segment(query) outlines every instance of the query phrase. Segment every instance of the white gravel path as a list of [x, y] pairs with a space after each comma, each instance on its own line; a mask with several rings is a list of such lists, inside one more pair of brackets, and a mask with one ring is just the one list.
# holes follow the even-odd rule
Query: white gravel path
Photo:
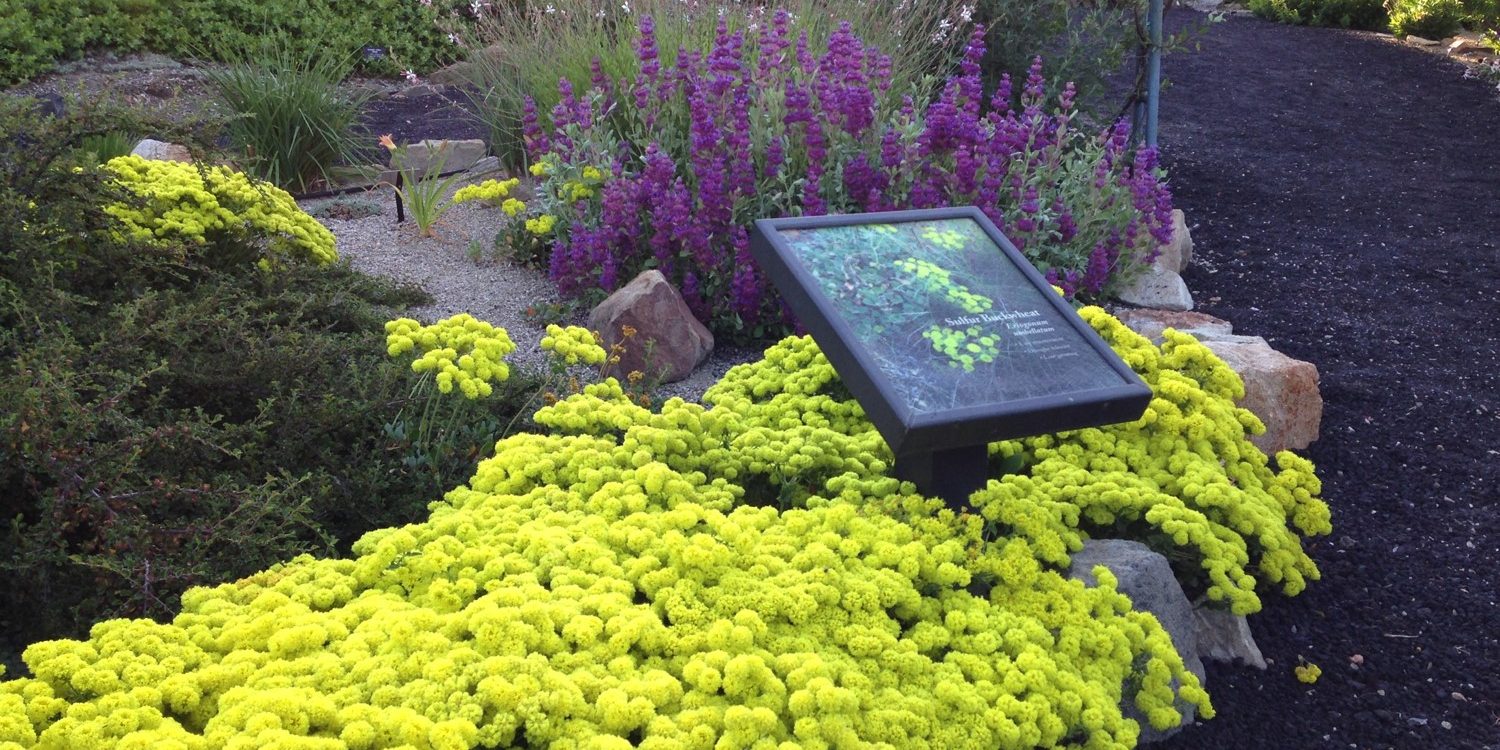
[[[539, 344], [547, 323], [582, 325], [588, 312], [581, 309], [565, 320], [529, 320], [526, 312], [529, 307], [562, 301], [544, 272], [515, 264], [506, 259], [493, 260], [490, 248], [504, 215], [496, 209], [472, 204], [454, 205], [435, 226], [437, 237], [423, 238], [410, 218], [403, 224], [396, 224], [393, 194], [387, 189], [349, 196], [345, 199], [380, 206], [381, 214], [349, 220], [319, 218], [336, 235], [338, 251], [360, 272], [416, 283], [433, 296], [434, 304], [405, 310], [402, 314], [429, 323], [464, 311], [507, 330], [518, 348], [510, 357], [515, 366], [536, 371], [545, 370], [545, 358]], [[707, 360], [685, 380], [660, 386], [656, 394], [662, 398], [678, 396], [695, 401], [733, 365], [759, 358], [761, 350], [717, 345]], [[477, 263], [468, 256], [471, 240], [484, 249], [484, 259]], [[304, 201], [303, 210], [315, 211], [330, 200]]]

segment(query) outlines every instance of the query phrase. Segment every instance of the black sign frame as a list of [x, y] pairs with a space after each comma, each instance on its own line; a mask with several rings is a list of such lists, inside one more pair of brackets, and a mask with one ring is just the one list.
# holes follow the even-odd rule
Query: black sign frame
[[[755, 220], [751, 238], [751, 254], [816, 342], [897, 457], [897, 474], [957, 504], [967, 499], [968, 492], [983, 485], [985, 447], [989, 442], [1135, 420], [1142, 415], [1152, 396], [1150, 388], [1129, 368], [989, 219], [976, 206], [857, 214]], [[785, 230], [811, 230], [871, 224], [893, 224], [964, 218], [974, 221], [1068, 327], [1119, 379], [1118, 385], [1009, 401], [996, 401], [937, 411], [914, 412], [822, 289], [818, 280], [780, 233]]]

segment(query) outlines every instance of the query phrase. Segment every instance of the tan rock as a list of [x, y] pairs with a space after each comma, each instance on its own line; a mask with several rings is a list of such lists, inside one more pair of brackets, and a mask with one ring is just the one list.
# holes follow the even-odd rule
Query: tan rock
[[[639, 370], [650, 382], [674, 382], [685, 378], [712, 352], [714, 337], [693, 315], [678, 292], [658, 270], [644, 271], [628, 284], [611, 295], [590, 313], [588, 327], [600, 333], [607, 351], [617, 344], [623, 347], [619, 362], [606, 368], [607, 375], [625, 376]], [[626, 326], [634, 329], [634, 335], [626, 336]]]
[[1260, 418], [1267, 428], [1265, 434], [1251, 437], [1251, 441], [1269, 455], [1281, 450], [1300, 450], [1318, 438], [1323, 404], [1318, 385], [1320, 375], [1313, 364], [1291, 358], [1273, 349], [1260, 337], [1232, 336], [1206, 339], [1202, 342], [1240, 375], [1245, 385], [1245, 396], [1239, 404]]
[[398, 166], [412, 175], [421, 177], [434, 167], [444, 174], [468, 169], [485, 156], [488, 150], [486, 143], [481, 139], [447, 140], [422, 140], [407, 147]]
[[1193, 335], [1201, 341], [1211, 338], [1227, 337], [1233, 335], [1233, 328], [1231, 323], [1207, 314], [1188, 311], [1175, 311], [1141, 308], [1120, 311], [1116, 317], [1129, 328], [1159, 345], [1162, 340], [1162, 333], [1167, 327]]
[[1405, 36], [1406, 43], [1416, 46], [1427, 47], [1434, 47], [1442, 45], [1441, 41], [1429, 39], [1412, 35]]
[[1194, 246], [1185, 218], [1184, 211], [1175, 208], [1172, 213], [1173, 231], [1173, 238], [1171, 242], [1160, 246], [1158, 255], [1153, 264], [1179, 274], [1185, 270], [1191, 261]]
[[1489, 49], [1478, 39], [1465, 36], [1461, 36], [1453, 39], [1447, 45], [1446, 50], [1449, 55], [1477, 54], [1485, 54]]
[[1168, 310], [1191, 310], [1193, 306], [1191, 294], [1177, 272], [1153, 264], [1144, 270], [1126, 284], [1118, 293], [1119, 300], [1135, 306]]
[[149, 138], [139, 141], [132, 150], [131, 154], [150, 160], [171, 161], [189, 163], [193, 161], [192, 155], [186, 147], [179, 144], [165, 142]]

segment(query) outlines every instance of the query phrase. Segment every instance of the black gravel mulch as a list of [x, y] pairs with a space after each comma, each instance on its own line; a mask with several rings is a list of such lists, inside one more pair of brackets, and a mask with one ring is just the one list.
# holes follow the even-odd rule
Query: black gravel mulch
[[[1460, 65], [1374, 34], [1293, 27], [1235, 16], [1204, 34], [1201, 50], [1167, 57], [1161, 143], [1177, 203], [1186, 212], [1200, 260], [1184, 276], [1202, 311], [1234, 322], [1236, 332], [1264, 336], [1279, 350], [1317, 365], [1325, 401], [1321, 437], [1304, 453], [1318, 466], [1336, 530], [1311, 548], [1324, 577], [1297, 598], [1266, 596], [1266, 609], [1249, 620], [1270, 666], [1267, 671], [1211, 664], [1208, 685], [1219, 716], [1184, 731], [1165, 748], [1500, 748], [1500, 410], [1500, 105], [1492, 85], [1462, 79]], [[1300, 657], [1323, 667], [1314, 685], [1299, 683], [1292, 672]], [[1181, 10], [1168, 23], [1179, 25], [1202, 16]]]

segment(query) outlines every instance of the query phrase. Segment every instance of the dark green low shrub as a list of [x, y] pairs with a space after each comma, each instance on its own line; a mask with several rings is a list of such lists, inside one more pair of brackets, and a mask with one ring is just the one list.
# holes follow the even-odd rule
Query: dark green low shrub
[[224, 0], [0, 0], [0, 85], [25, 80], [51, 69], [57, 60], [75, 59], [89, 49], [107, 49], [118, 52], [152, 51], [180, 58], [188, 57], [196, 48], [241, 47], [275, 29], [287, 29], [297, 42], [293, 53], [306, 56], [319, 52], [354, 53], [367, 46], [379, 48], [383, 55], [359, 61], [364, 71], [392, 75], [406, 69], [425, 72], [458, 58], [458, 48], [448, 33], [468, 27], [470, 6], [464, 0], [434, 0], [429, 5], [410, 0], [275, 0], [247, 3]]
[[215, 254], [164, 244], [136, 245], [119, 238], [102, 206], [123, 199], [77, 149], [88, 136], [128, 125], [40, 119], [29, 102], [0, 101], [0, 518], [0, 613], [28, 613], [26, 617], [0, 617], [0, 645], [81, 633], [92, 620], [115, 615], [160, 616], [175, 612], [177, 595], [188, 586], [236, 578], [297, 553], [338, 551], [365, 531], [423, 518], [427, 503], [468, 476], [477, 459], [510, 427], [528, 383], [516, 377], [491, 400], [455, 402], [449, 425], [462, 425], [442, 456], [419, 451], [408, 437], [414, 375], [386, 354], [383, 325], [394, 308], [425, 300], [420, 291], [365, 277], [342, 265], [319, 267], [291, 262], [275, 273], [226, 259], [244, 254]]
[[1467, 13], [1461, 0], [1385, 0], [1391, 31], [1400, 36], [1415, 36], [1432, 39], [1441, 39], [1458, 32]]
[[1267, 19], [1294, 24], [1382, 30], [1386, 27], [1386, 12], [1381, 0], [1249, 0], [1249, 8], [1256, 14]]

